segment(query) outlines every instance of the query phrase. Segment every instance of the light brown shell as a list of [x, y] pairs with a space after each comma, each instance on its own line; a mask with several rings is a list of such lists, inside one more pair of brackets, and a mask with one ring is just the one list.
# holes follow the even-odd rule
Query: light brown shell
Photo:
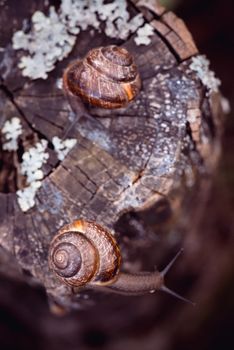
[[140, 90], [141, 84], [140, 77], [132, 56], [126, 49], [112, 45], [110, 46], [91, 49], [83, 60], [79, 60], [73, 63], [65, 70], [63, 78], [64, 88], [75, 96], [79, 96], [86, 102], [98, 107], [113, 109], [123, 107], [132, 100], [133, 100]]
[[51, 243], [49, 251], [49, 264], [51, 268], [63, 282], [71, 286], [76, 287], [82, 286], [88, 283], [95, 284], [107, 285], [114, 282], [119, 272], [121, 257], [117, 243], [110, 233], [98, 224], [91, 222], [82, 220], [78, 220], [63, 227], [54, 238]]

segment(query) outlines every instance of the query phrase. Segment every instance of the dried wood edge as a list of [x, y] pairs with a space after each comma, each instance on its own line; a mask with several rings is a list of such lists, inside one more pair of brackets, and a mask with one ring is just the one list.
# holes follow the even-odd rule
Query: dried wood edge
[[[198, 50], [195, 44], [192, 36], [188, 29], [183, 20], [179, 18], [172, 12], [166, 12], [161, 18], [162, 23], [166, 25], [171, 31], [165, 36], [167, 40], [168, 40], [170, 44], [177, 53], [181, 60], [183, 60], [189, 58], [189, 57], [198, 53]], [[177, 37], [175, 39], [173, 32], [175, 33]]]
[[[198, 53], [198, 50], [196, 46], [192, 36], [188, 29], [183, 20], [179, 18], [172, 12], [167, 10], [157, 1], [150, 0], [146, 1], [140, 0], [131, 0], [131, 1], [143, 15], [145, 18], [156, 31], [156, 32], [162, 36], [164, 40], [168, 43], [168, 47], [172, 49], [173, 53], [175, 53], [180, 62], [181, 61], [185, 60]], [[149, 14], [148, 10], [155, 14], [154, 19]]]
[[[195, 145], [197, 151], [206, 167], [207, 173], [213, 173], [215, 168], [218, 163], [218, 160], [220, 156], [220, 144], [219, 142], [220, 138], [218, 134], [216, 141], [206, 143], [206, 142], [202, 141], [201, 129], [202, 121], [202, 116], [203, 112], [201, 106], [204, 100], [203, 98], [201, 104], [194, 104], [194, 101], [188, 105], [187, 114], [189, 124], [191, 132], [191, 137]], [[212, 120], [218, 119], [218, 117], [222, 114], [219, 109], [213, 110], [211, 106], [211, 114], [213, 118]], [[217, 95], [217, 103], [219, 106], [219, 95]]]
[[163, 15], [160, 20], [154, 19], [150, 23], [158, 33], [162, 35], [174, 52], [179, 59], [181, 61], [185, 60], [198, 53], [198, 50], [195, 44], [191, 34], [188, 30], [183, 20], [179, 18], [174, 14], [172, 12], [168, 12]]

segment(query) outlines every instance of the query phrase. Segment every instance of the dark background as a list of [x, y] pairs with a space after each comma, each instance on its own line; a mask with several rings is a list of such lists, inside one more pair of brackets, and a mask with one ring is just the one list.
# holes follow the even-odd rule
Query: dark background
[[[233, 82], [234, 74], [234, 2], [230, 0], [225, 1], [217, 0], [208, 1], [204, 0], [183, 0], [175, 10], [178, 15], [185, 21], [195, 40], [201, 53], [205, 53], [211, 62], [211, 67], [222, 81], [221, 90], [224, 96], [228, 98], [231, 106], [231, 111], [226, 118], [223, 139], [223, 150], [211, 195], [207, 208], [207, 214], [204, 213], [202, 225], [203, 230], [209, 230], [214, 235], [217, 233], [225, 239], [229, 239], [233, 249], [234, 245], [234, 217], [233, 213], [234, 207], [234, 159], [233, 155], [234, 143], [234, 120], [233, 116], [234, 106], [234, 86]], [[210, 312], [210, 316], [203, 324], [204, 328], [200, 330], [200, 334], [195, 334], [193, 339], [188, 340], [187, 349], [191, 348], [189, 344], [194, 343], [200, 349], [229, 349], [234, 348], [234, 282], [232, 278], [217, 298], [218, 302]], [[233, 260], [232, 261], [232, 268], [234, 267]], [[234, 257], [234, 248], [232, 257]]]
[[[181, 0], [176, 2], [168, 1], [178, 16], [184, 19], [194, 38], [201, 53], [205, 53], [211, 62], [211, 68], [222, 81], [221, 90], [224, 96], [228, 98], [232, 108], [231, 112], [226, 118], [223, 139], [223, 151], [208, 204], [202, 220], [201, 230], [220, 238], [220, 250], [223, 246], [222, 240], [233, 246], [234, 238], [234, 223], [233, 219], [234, 201], [234, 159], [233, 155], [234, 143], [234, 122], [233, 118], [234, 100], [234, 88], [233, 84], [234, 74], [234, 4], [232, 0], [227, 1], [215, 0], [210, 1], [202, 0]], [[28, 349], [77, 349], [77, 342], [90, 349], [102, 349], [106, 345], [110, 348], [115, 349], [114, 341], [107, 333], [101, 332], [94, 328], [85, 330], [85, 326], [79, 334], [79, 314], [73, 314], [64, 318], [56, 318], [49, 313], [46, 296], [43, 290], [32, 288], [20, 282], [13, 282], [1, 276], [0, 281], [0, 349], [17, 349], [21, 348]], [[225, 279], [224, 287], [214, 293], [214, 302], [209, 307], [198, 327], [194, 327], [191, 332], [181, 332], [179, 336], [174, 338], [171, 349], [213, 349], [229, 349], [234, 348], [234, 278]], [[141, 335], [144, 339], [144, 348], [151, 349], [147, 344], [151, 344], [153, 349], [157, 349], [157, 341], [153, 342], [148, 333], [144, 334], [144, 328]], [[125, 332], [125, 338], [122, 343], [122, 349], [132, 349]], [[188, 323], [184, 324], [184, 328], [189, 327]], [[192, 324], [194, 319], [188, 320]], [[135, 337], [132, 332], [130, 337]]]

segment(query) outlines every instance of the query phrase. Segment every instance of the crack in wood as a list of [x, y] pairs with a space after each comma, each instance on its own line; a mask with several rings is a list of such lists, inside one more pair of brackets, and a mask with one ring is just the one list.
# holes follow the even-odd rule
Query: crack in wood
[[71, 171], [65, 166], [63, 165], [65, 164], [61, 163], [61, 166], [67, 171], [69, 175], [73, 177], [75, 181], [77, 181], [77, 183], [78, 183], [82, 186], [89, 192], [93, 195], [95, 193], [97, 193], [90, 190], [92, 189], [87, 188], [85, 184], [82, 182], [77, 180], [78, 179], [74, 176], [72, 171]]
[[[107, 165], [108, 164], [103, 163], [100, 158], [98, 158], [97, 154], [92, 152], [90, 152], [90, 155], [101, 164], [104, 168], [103, 173], [106, 173], [109, 177], [109, 178], [115, 182], [118, 186], [122, 184], [120, 183], [114, 178], [112, 176], [108, 169], [112, 169], [110, 168], [112, 167], [108, 168]], [[80, 146], [87, 150], [87, 151], [91, 151], [83, 145], [79, 144], [79, 146]], [[87, 175], [86, 172], [85, 174]]]
[[87, 179], [89, 181], [93, 184], [98, 188], [99, 187], [95, 181], [86, 174], [86, 172], [80, 167], [79, 166], [76, 162], [75, 166]]
[[48, 141], [48, 142], [51, 146], [51, 142], [46, 135], [41, 132], [35, 128], [33, 126], [28, 119], [22, 110], [16, 102], [14, 96], [11, 91], [8, 90], [7, 87], [2, 85], [0, 87], [3, 92], [5, 92], [6, 96], [14, 106], [20, 115], [26, 123], [29, 129], [30, 130], [34, 133], [39, 136], [40, 139], [44, 139], [43, 138]]
[[[64, 127], [61, 126], [41, 115], [37, 113], [33, 113], [36, 117], [47, 122], [48, 123], [54, 126], [61, 131], [64, 130]], [[31, 122], [33, 123], [34, 118], [33, 117]], [[50, 140], [50, 144], [51, 146], [51, 142]]]

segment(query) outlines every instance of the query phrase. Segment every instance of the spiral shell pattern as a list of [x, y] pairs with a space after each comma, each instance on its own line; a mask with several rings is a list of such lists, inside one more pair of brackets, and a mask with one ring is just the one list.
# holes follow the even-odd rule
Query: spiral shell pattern
[[118, 246], [112, 235], [101, 226], [91, 222], [82, 220], [78, 220], [63, 227], [54, 238], [51, 243], [49, 253], [49, 263], [51, 268], [57, 275], [61, 279], [67, 284], [74, 287], [84, 286], [88, 283], [99, 284], [103, 285], [110, 284], [115, 280], [119, 271], [121, 258]]
[[135, 98], [139, 91], [141, 86], [140, 77], [132, 56], [125, 48], [114, 46], [108, 46], [93, 49], [89, 51], [86, 57], [82, 60], [72, 63], [65, 71], [63, 79], [65, 89], [74, 95], [80, 97], [86, 102], [98, 107], [114, 109], [122, 107]]

